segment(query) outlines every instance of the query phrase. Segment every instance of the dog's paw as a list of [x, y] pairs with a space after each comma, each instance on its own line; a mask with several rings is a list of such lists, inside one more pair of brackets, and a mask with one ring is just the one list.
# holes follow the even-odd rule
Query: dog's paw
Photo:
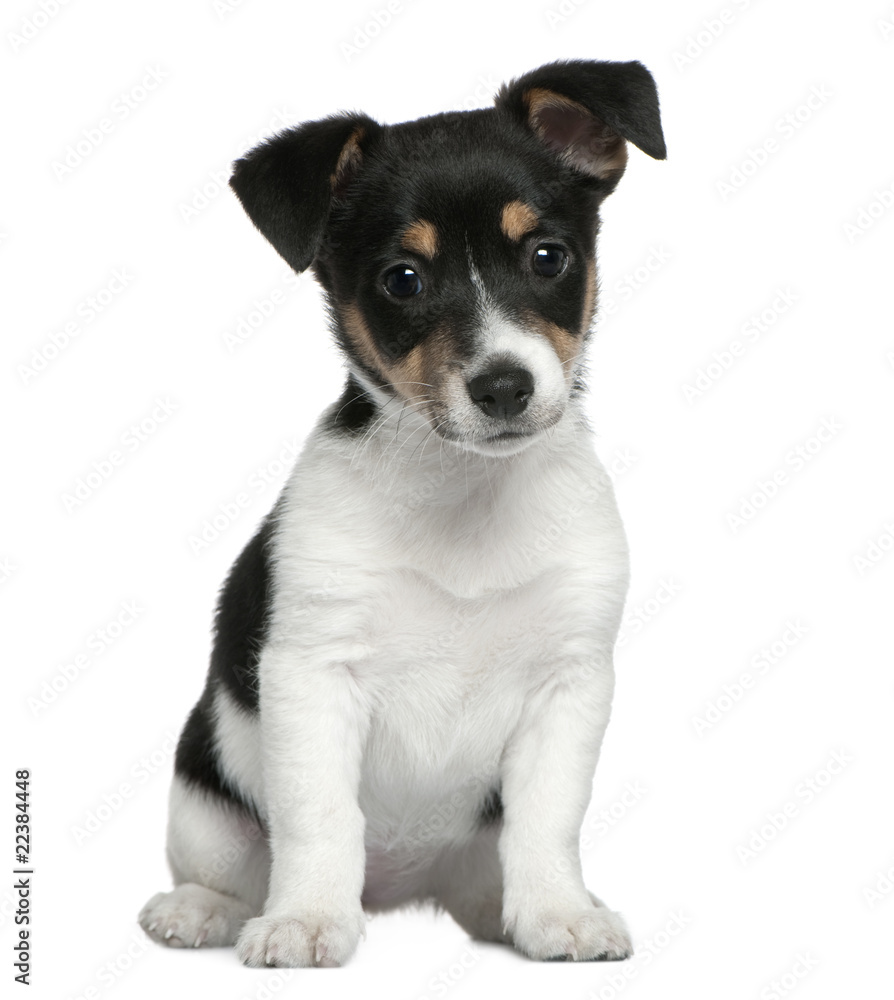
[[232, 946], [244, 922], [252, 916], [251, 907], [235, 898], [193, 883], [185, 883], [166, 893], [159, 893], [150, 899], [139, 914], [138, 920], [144, 931], [157, 942], [171, 947]]
[[629, 957], [633, 950], [629, 933], [620, 915], [603, 907], [593, 907], [572, 912], [545, 912], [521, 916], [507, 922], [514, 946], [529, 957], [538, 960], [567, 960], [576, 961], [621, 960]]
[[353, 953], [363, 932], [364, 918], [362, 914], [346, 918], [317, 912], [290, 916], [263, 916], [250, 920], [245, 926], [236, 944], [237, 955], [244, 964], [255, 967], [271, 966], [282, 967], [334, 967], [344, 965]]

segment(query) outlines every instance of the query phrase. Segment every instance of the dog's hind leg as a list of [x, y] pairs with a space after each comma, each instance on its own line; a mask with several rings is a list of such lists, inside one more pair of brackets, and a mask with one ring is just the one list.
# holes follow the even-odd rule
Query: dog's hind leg
[[175, 947], [232, 946], [246, 920], [259, 914], [266, 896], [270, 862], [266, 836], [258, 823], [236, 804], [189, 785], [175, 774], [170, 797], [167, 854], [175, 885], [174, 891], [154, 895], [139, 914], [139, 922], [148, 935], [160, 943]]

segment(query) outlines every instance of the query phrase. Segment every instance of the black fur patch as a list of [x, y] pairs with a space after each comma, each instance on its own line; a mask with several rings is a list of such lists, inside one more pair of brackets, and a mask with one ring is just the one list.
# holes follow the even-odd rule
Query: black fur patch
[[275, 508], [233, 564], [220, 594], [215, 619], [215, 639], [210, 661], [209, 680], [213, 679], [220, 683], [243, 710], [254, 712], [258, 711], [258, 661], [266, 639], [272, 592], [270, 549], [276, 514]]
[[272, 592], [270, 553], [277, 512], [275, 506], [232, 566], [220, 593], [215, 618], [215, 636], [205, 689], [186, 722], [175, 754], [175, 773], [188, 783], [239, 807], [257, 819], [255, 806], [226, 783], [219, 766], [214, 713], [214, 692], [222, 687], [243, 711], [257, 714], [259, 703], [257, 664], [266, 639]]
[[220, 772], [213, 714], [214, 684], [209, 681], [202, 695], [190, 714], [179, 739], [176, 751], [174, 769], [176, 775], [188, 784], [239, 808], [259, 822], [255, 805], [246, 800], [225, 782]]
[[349, 377], [342, 395], [331, 411], [329, 418], [328, 425], [332, 430], [356, 433], [365, 429], [369, 424], [377, 411], [376, 405], [358, 384], [353, 377]]
[[490, 826], [500, 822], [503, 816], [503, 805], [499, 789], [495, 788], [490, 790], [483, 802], [479, 812], [479, 825], [483, 827]]

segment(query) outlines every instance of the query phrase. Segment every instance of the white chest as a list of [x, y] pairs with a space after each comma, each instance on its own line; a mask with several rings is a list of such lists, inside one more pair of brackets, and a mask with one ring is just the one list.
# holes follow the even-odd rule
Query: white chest
[[363, 757], [360, 796], [372, 841], [384, 845], [407, 840], [407, 828], [424, 822], [444, 799], [457, 802], [452, 822], [469, 824], [489, 792], [498, 784], [502, 753], [524, 714], [526, 702], [567, 657], [603, 639], [617, 627], [626, 581], [626, 546], [609, 481], [585, 440], [572, 439], [563, 450], [556, 443], [503, 464], [473, 456], [442, 465], [438, 453], [395, 469], [384, 454], [342, 455], [312, 441], [287, 492], [277, 539], [275, 632], [311, 661], [347, 665], [370, 720]]

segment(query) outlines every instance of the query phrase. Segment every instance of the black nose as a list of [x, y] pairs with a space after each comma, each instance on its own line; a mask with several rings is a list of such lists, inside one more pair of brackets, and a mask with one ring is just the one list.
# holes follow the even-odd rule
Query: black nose
[[521, 368], [505, 368], [490, 371], [477, 376], [467, 384], [471, 397], [483, 410], [489, 416], [497, 418], [511, 418], [523, 411], [534, 389], [534, 380], [530, 372]]

